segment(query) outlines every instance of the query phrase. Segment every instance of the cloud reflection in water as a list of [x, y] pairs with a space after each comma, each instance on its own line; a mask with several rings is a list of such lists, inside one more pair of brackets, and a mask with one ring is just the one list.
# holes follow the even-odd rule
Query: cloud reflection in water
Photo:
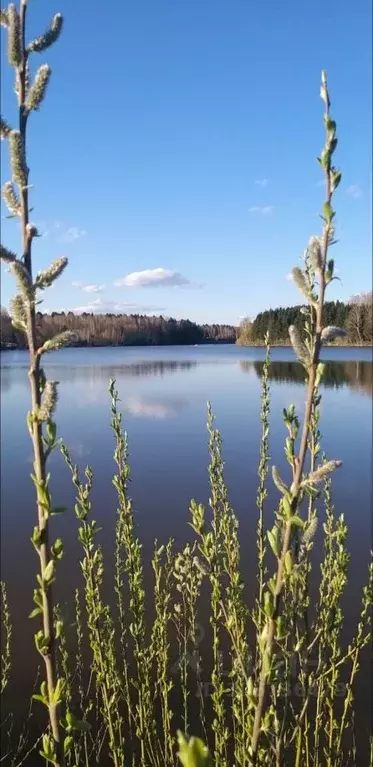
[[130, 397], [125, 402], [125, 408], [133, 417], [145, 418], [164, 419], [177, 416], [189, 406], [188, 400], [184, 399], [172, 399], [168, 398], [163, 400], [146, 398], [140, 398]]

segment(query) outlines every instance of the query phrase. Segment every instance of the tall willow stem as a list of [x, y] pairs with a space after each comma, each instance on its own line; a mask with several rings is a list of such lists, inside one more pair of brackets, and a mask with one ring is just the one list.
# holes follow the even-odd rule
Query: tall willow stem
[[[1, 137], [9, 141], [12, 180], [3, 185], [3, 196], [12, 218], [18, 218], [20, 223], [22, 254], [21, 259], [1, 245], [1, 259], [9, 265], [16, 278], [19, 293], [11, 302], [12, 324], [26, 334], [29, 351], [29, 378], [31, 393], [31, 410], [28, 415], [28, 427], [33, 447], [34, 462], [32, 478], [37, 492], [37, 525], [33, 530], [32, 541], [39, 558], [40, 573], [37, 577], [39, 588], [34, 591], [35, 608], [30, 617], [42, 616], [42, 628], [35, 635], [35, 644], [44, 661], [46, 678], [41, 686], [41, 694], [36, 696], [48, 709], [51, 734], [44, 733], [42, 757], [59, 767], [64, 764], [64, 748], [61, 735], [59, 708], [62, 702], [64, 685], [57, 677], [52, 584], [55, 578], [56, 561], [62, 558], [63, 544], [59, 538], [50, 545], [49, 536], [49, 520], [51, 515], [63, 509], [52, 510], [46, 467], [48, 456], [56, 446], [56, 426], [52, 419], [57, 400], [57, 384], [53, 381], [47, 382], [40, 365], [42, 353], [60, 347], [69, 334], [51, 339], [38, 348], [36, 317], [36, 292], [50, 286], [67, 265], [67, 259], [59, 259], [33, 281], [32, 258], [32, 242], [38, 234], [37, 229], [29, 220], [29, 170], [26, 159], [28, 118], [31, 112], [39, 108], [44, 98], [51, 72], [47, 65], [40, 66], [31, 85], [29, 81], [29, 55], [43, 51], [57, 40], [62, 27], [62, 16], [56, 13], [49, 30], [26, 45], [26, 21], [28, 0], [20, 0], [19, 11], [12, 2], [1, 14], [1, 23], [8, 31], [8, 60], [15, 73], [15, 89], [18, 105], [18, 129], [14, 130], [1, 119]], [[47, 431], [43, 435], [43, 423]]]
[[[27, 0], [22, 0], [20, 7], [21, 49], [21, 60], [16, 72], [19, 100], [19, 129], [24, 150], [26, 185], [18, 185], [21, 208], [20, 219], [24, 265], [32, 283], [32, 229], [29, 225], [28, 183], [29, 175], [26, 158], [28, 110], [26, 106], [26, 77], [28, 58], [25, 43]], [[30, 431], [34, 455], [34, 471], [38, 486], [44, 488], [46, 484], [46, 459], [42, 438], [42, 422], [37, 418], [41, 402], [40, 369], [40, 355], [37, 348], [37, 336], [35, 304], [32, 300], [27, 303], [27, 334], [30, 364], [28, 374], [31, 388], [32, 424]], [[47, 683], [49, 719], [52, 733], [56, 746], [56, 767], [64, 765], [64, 758], [57, 706], [55, 701], [56, 673], [56, 659], [53, 614], [53, 595], [51, 584], [42, 589], [42, 617], [45, 646], [44, 659]], [[48, 518], [38, 492], [37, 508], [39, 535], [38, 551], [40, 562], [40, 574], [43, 581], [45, 572], [51, 557]]]
[[[321, 96], [325, 104], [324, 120], [326, 131], [326, 142], [319, 161], [325, 172], [326, 198], [323, 208], [324, 225], [322, 235], [318, 240], [318, 253], [314, 256], [318, 276], [319, 290], [318, 296], [308, 292], [306, 279], [300, 269], [294, 268], [293, 277], [313, 308], [316, 320], [313, 342], [313, 349], [307, 350], [295, 327], [289, 329], [293, 347], [308, 373], [308, 381], [307, 396], [302, 430], [298, 455], [294, 459], [293, 481], [288, 491], [285, 487], [284, 494], [288, 509], [284, 513], [282, 548], [277, 560], [277, 572], [275, 578], [272, 607], [267, 622], [267, 630], [258, 687], [258, 699], [255, 714], [251, 746], [251, 756], [253, 764], [257, 764], [258, 749], [263, 715], [265, 710], [265, 701], [274, 647], [276, 628], [276, 621], [280, 613], [282, 595], [286, 573], [286, 561], [289, 555], [294, 526], [301, 500], [303, 484], [302, 480], [308, 448], [308, 440], [311, 424], [313, 403], [318, 380], [318, 369], [323, 338], [323, 313], [326, 284], [331, 281], [334, 264], [328, 263], [328, 249], [332, 239], [334, 213], [331, 206], [332, 194], [340, 180], [340, 173], [331, 164], [332, 155], [337, 143], [335, 136], [336, 125], [329, 115], [330, 102], [325, 73], [322, 72]], [[285, 501], [282, 508], [285, 510]]]

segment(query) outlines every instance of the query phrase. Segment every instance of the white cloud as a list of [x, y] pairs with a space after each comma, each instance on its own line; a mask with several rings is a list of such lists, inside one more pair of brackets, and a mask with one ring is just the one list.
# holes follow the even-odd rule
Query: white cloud
[[289, 281], [293, 281], [293, 276], [292, 272], [289, 272], [290, 273], [286, 274], [286, 277], [285, 278]]
[[265, 206], [253, 206], [249, 208], [249, 212], [253, 214], [269, 215], [273, 212], [274, 208], [272, 205], [267, 205]]
[[346, 194], [347, 194], [355, 199], [359, 199], [362, 195], [362, 191], [359, 185], [357, 184], [350, 184], [346, 189]]
[[105, 285], [103, 284], [86, 284], [79, 282], [74, 282], [73, 281], [72, 286], [78, 288], [84, 292], [89, 293], [100, 293], [105, 289]]
[[44, 221], [38, 221], [36, 225], [41, 236], [45, 238], [51, 236], [58, 237], [58, 241], [61, 242], [71, 243], [85, 236], [87, 231], [76, 226], [70, 226], [59, 221], [48, 222]]
[[261, 179], [255, 180], [255, 184], [260, 187], [265, 188], [268, 184], [269, 182], [267, 178], [263, 178]]
[[70, 309], [62, 309], [59, 311], [72, 311], [77, 314], [85, 313], [102, 314], [108, 313], [119, 314], [131, 314], [135, 313], [139, 314], [158, 313], [164, 312], [166, 308], [160, 307], [144, 306], [126, 302], [121, 302], [109, 300], [103, 300], [99, 298], [86, 305], [80, 306]]
[[177, 287], [188, 286], [201, 287], [194, 284], [180, 273], [172, 270], [159, 267], [154, 269], [149, 269], [138, 272], [131, 273], [115, 281], [114, 284], [117, 287], [164, 287]]
[[[67, 242], [71, 243], [85, 236], [86, 235], [86, 231], [76, 226], [68, 227], [65, 232], [60, 236], [60, 241]], [[60, 228], [60, 224], [58, 227], [56, 224], [56, 228]]]

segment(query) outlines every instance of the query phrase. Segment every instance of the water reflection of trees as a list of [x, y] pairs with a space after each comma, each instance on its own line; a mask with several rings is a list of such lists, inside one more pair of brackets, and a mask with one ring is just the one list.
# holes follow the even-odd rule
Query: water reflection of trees
[[[348, 386], [361, 392], [371, 396], [373, 387], [373, 366], [371, 362], [367, 361], [348, 361], [340, 362], [326, 363], [323, 379], [323, 385], [328, 388], [333, 388], [337, 389], [344, 386]], [[305, 382], [305, 373], [303, 368], [298, 362], [284, 361], [272, 361], [270, 366], [269, 375], [271, 380], [281, 383], [293, 383], [301, 385]], [[263, 361], [240, 361], [240, 365], [243, 372], [248, 372], [253, 368], [258, 376], [261, 377], [263, 368]]]
[[349, 385], [353, 388], [361, 392], [372, 396], [373, 392], [373, 366], [371, 362], [356, 361], [352, 362], [344, 363]]
[[[90, 382], [97, 381], [103, 381], [107, 382], [110, 377], [118, 381], [128, 378], [147, 377], [161, 377], [168, 374], [173, 374], [179, 372], [186, 372], [197, 366], [197, 363], [185, 360], [181, 361], [142, 361], [120, 365], [109, 363], [103, 366], [97, 365], [78, 365], [71, 367], [66, 365], [59, 367], [56, 366], [55, 376], [60, 381], [77, 381], [83, 379], [89, 379]], [[48, 374], [50, 377], [52, 372], [49, 368]]]
[[[116, 364], [96, 365], [75, 365], [71, 366], [66, 362], [59, 364], [46, 364], [45, 368], [48, 376], [62, 382], [72, 382], [84, 379], [91, 381], [108, 381], [110, 377], [120, 380], [124, 378], [155, 376], [163, 376], [170, 373], [185, 372], [197, 366], [197, 362], [185, 360], [181, 361], [143, 361], [121, 365]], [[19, 366], [2, 366], [1, 373], [1, 387], [4, 392], [14, 384], [23, 383], [28, 386], [27, 375], [19, 375], [20, 371]]]
[[126, 365], [118, 366], [118, 373], [123, 377], [162, 376], [169, 373], [181, 372], [185, 372], [197, 366], [197, 362], [194, 362], [187, 360], [181, 361], [145, 361]]

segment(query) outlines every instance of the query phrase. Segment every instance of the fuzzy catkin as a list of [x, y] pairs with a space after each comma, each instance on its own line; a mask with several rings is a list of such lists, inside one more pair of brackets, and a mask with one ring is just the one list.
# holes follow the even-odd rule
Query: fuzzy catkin
[[63, 18], [61, 14], [57, 13], [53, 18], [49, 28], [43, 35], [36, 38], [29, 43], [28, 48], [28, 52], [40, 52], [45, 50], [53, 44], [57, 40], [60, 35], [62, 28], [63, 22]]
[[304, 272], [298, 267], [292, 267], [291, 274], [294, 281], [297, 285], [299, 289], [305, 297], [308, 300], [312, 302], [313, 298], [308, 284]]
[[276, 466], [272, 466], [272, 475], [273, 481], [277, 488], [282, 494], [286, 493], [288, 489], [283, 481], [280, 476], [278, 470]]
[[47, 65], [42, 65], [37, 71], [33, 82], [27, 93], [26, 102], [26, 107], [29, 111], [34, 110], [38, 110], [44, 99], [51, 74], [51, 68]]
[[34, 291], [30, 275], [24, 264], [17, 260], [11, 263], [10, 267], [16, 278], [17, 283], [20, 295], [26, 303], [34, 301]]
[[71, 331], [65, 331], [46, 341], [40, 349], [40, 353], [50, 352], [55, 351], [64, 347], [70, 344], [76, 340], [76, 334]]
[[9, 137], [10, 131], [11, 133], [11, 129], [10, 127], [4, 118], [0, 117], [0, 132], [1, 140], [4, 140]]
[[10, 314], [13, 326], [17, 329], [24, 331], [26, 331], [27, 327], [27, 314], [24, 302], [21, 296], [18, 295], [10, 300], [9, 304]]
[[68, 259], [65, 257], [58, 259], [49, 266], [46, 270], [40, 271], [37, 275], [35, 279], [35, 288], [42, 290], [50, 286], [62, 273], [66, 267], [68, 263]]
[[312, 236], [309, 241], [308, 249], [310, 260], [312, 266], [315, 271], [320, 271], [322, 267], [322, 256], [320, 238], [316, 236]]
[[17, 256], [11, 251], [1, 244], [0, 245], [0, 259], [5, 263], [11, 264], [17, 260]]
[[315, 470], [315, 471], [309, 474], [306, 480], [307, 483], [317, 483], [326, 477], [336, 469], [342, 465], [342, 461], [338, 460], [331, 460], [326, 462]]
[[44, 391], [43, 391], [41, 404], [38, 415], [40, 421], [48, 421], [52, 416], [56, 408], [57, 403], [58, 399], [57, 381], [48, 380], [45, 385]]
[[6, 9], [0, 9], [0, 25], [5, 28], [8, 28], [9, 24], [9, 19], [8, 10]]
[[21, 187], [25, 187], [27, 184], [27, 169], [25, 157], [24, 144], [21, 134], [18, 130], [12, 130], [9, 135], [11, 165], [12, 171], [13, 181]]
[[13, 215], [20, 215], [21, 210], [21, 206], [13, 184], [10, 180], [3, 185], [2, 193], [4, 201], [6, 204], [10, 213]]
[[301, 338], [301, 336], [297, 328], [293, 324], [289, 328], [289, 335], [292, 346], [299, 360], [303, 365], [308, 366], [310, 362], [309, 354]]
[[8, 6], [7, 13], [8, 39], [8, 58], [10, 66], [18, 67], [22, 61], [22, 49], [21, 32], [19, 15], [15, 5], [13, 3]]

